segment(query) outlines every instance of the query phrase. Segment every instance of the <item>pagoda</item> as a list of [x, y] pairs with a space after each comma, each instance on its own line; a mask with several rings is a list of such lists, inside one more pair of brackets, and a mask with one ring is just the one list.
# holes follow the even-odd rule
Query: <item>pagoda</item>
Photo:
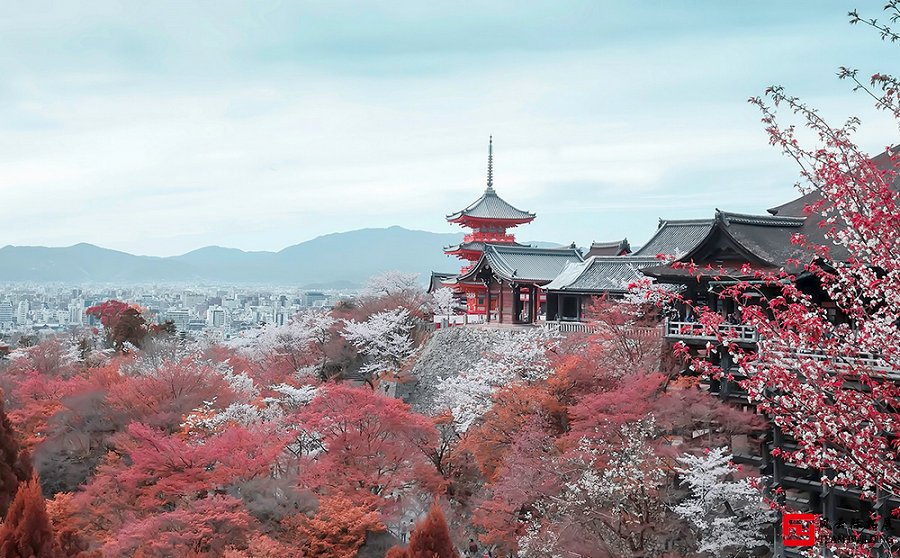
[[[465, 275], [482, 256], [486, 245], [491, 244], [521, 246], [507, 230], [531, 222], [535, 217], [535, 213], [519, 210], [498, 196], [493, 186], [492, 135], [489, 140], [489, 148], [487, 174], [487, 186], [482, 196], [462, 210], [447, 216], [447, 221], [472, 230], [465, 235], [462, 243], [445, 248], [445, 254], [459, 257], [464, 263], [459, 276]], [[466, 295], [468, 314], [486, 314], [488, 310], [486, 304], [486, 286], [479, 282], [468, 282], [452, 279], [443, 283]]]

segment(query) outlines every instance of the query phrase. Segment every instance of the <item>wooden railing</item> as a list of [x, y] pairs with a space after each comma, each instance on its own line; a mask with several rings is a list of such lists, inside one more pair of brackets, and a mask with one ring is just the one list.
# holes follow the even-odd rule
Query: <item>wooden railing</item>
[[806, 359], [826, 364], [827, 368], [837, 371], [844, 371], [858, 369], [866, 370], [870, 376], [889, 378], [893, 380], [900, 380], [900, 372], [877, 354], [861, 352], [854, 356], [832, 356], [820, 351], [804, 349], [796, 349], [785, 351], [773, 351], [772, 354], [782, 358], [789, 364], [791, 360]]
[[474, 242], [497, 243], [503, 244], [506, 243], [511, 243], [515, 242], [515, 236], [511, 234], [480, 232], [474, 232], [476, 233], [471, 233], [464, 236], [464, 243]]
[[485, 322], [485, 316], [476, 314], [469, 315], [464, 314], [462, 315], [440, 316], [438, 315], [434, 316], [433, 323], [434, 328], [439, 329], [442, 327], [447, 327], [465, 325], [481, 324]]
[[[696, 322], [690, 322], [666, 320], [665, 325], [665, 336], [670, 339], [701, 340], [714, 341], [718, 339], [717, 335], [712, 335], [703, 324]], [[729, 341], [734, 341], [756, 343], [759, 338], [757, 330], [751, 326], [742, 324], [719, 324], [718, 331], [722, 338]]]
[[633, 339], [652, 340], [657, 339], [661, 339], [661, 332], [659, 327], [630, 326], [608, 327], [588, 322], [560, 321], [552, 321], [541, 324], [541, 327], [562, 333], [582, 333], [593, 334], [605, 330], [614, 335], [619, 335]]
[[562, 333], [594, 333], [598, 329], [593, 325], [588, 323], [560, 321], [561, 322], [546, 322], [542, 324], [542, 327], [551, 331], [554, 331]]

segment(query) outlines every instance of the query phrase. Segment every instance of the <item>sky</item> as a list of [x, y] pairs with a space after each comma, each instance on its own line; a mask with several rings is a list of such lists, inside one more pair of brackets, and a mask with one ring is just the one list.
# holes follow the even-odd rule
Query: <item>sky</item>
[[276, 250], [331, 232], [393, 225], [438, 232], [458, 232], [444, 217], [472, 203], [484, 191], [488, 135], [494, 135], [494, 189], [514, 206], [537, 213], [537, 220], [515, 231], [520, 240], [588, 243], [628, 237], [635, 246], [650, 238], [660, 218], [703, 218], [717, 209], [757, 213], [796, 197], [797, 168], [768, 143], [757, 111], [746, 100], [776, 83], [820, 109], [826, 118], [839, 123], [852, 114], [863, 117], [858, 143], [874, 152], [896, 141], [897, 125], [872, 109], [870, 101], [834, 76], [840, 65], [858, 67], [863, 75], [894, 70], [898, 47], [882, 43], [872, 30], [847, 24], [848, 9], [879, 17], [881, 1], [529, 1], [241, 2], [9, 2], [2, 0], [0, 22], [0, 244], [62, 246], [84, 242], [143, 255], [176, 255], [210, 244], [250, 250]]

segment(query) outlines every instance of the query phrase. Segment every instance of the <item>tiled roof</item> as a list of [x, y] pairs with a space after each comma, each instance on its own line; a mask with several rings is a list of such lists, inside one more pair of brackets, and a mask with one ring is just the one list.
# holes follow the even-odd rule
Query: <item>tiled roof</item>
[[704, 239], [712, 227], [713, 219], [687, 220], [661, 220], [657, 230], [653, 237], [636, 252], [634, 256], [655, 256], [659, 254], [671, 255], [687, 253], [693, 249], [700, 241]]
[[773, 266], [778, 267], [786, 266], [789, 259], [796, 258], [802, 258], [810, 253], [803, 248], [792, 243], [792, 235], [801, 232], [807, 219], [802, 217], [759, 215], [748, 215], [725, 212], [717, 210], [716, 217], [717, 225], [724, 227], [728, 234], [745, 249], [761, 260]]
[[488, 243], [478, 264], [467, 274], [459, 278], [463, 281], [485, 265], [490, 266], [494, 274], [509, 281], [530, 281], [539, 283], [552, 281], [569, 263], [583, 261], [583, 257], [578, 249], [574, 247], [564, 248], [539, 248], [524, 246], [494, 245]]
[[[444, 248], [445, 252], [453, 252], [461, 250], [476, 251], [483, 251], [486, 243], [478, 241], [473, 242], [466, 242], [455, 245], [449, 246]], [[510, 243], [507, 245], [516, 246], [524, 246], [518, 243]]]
[[639, 269], [653, 264], [657, 261], [654, 256], [593, 256], [582, 262], [568, 264], [564, 270], [551, 282], [543, 287], [547, 291], [589, 292], [596, 293], [614, 292], [618, 293], [625, 292], [629, 283], [644, 276]]
[[450, 279], [454, 278], [459, 274], [450, 272], [438, 272], [432, 271], [427, 292], [431, 293], [443, 287], [446, 281]]
[[[723, 241], [723, 236], [756, 266], [775, 267], [791, 267], [788, 262], [793, 259], [801, 259], [810, 253], [792, 243], [792, 235], [804, 231], [807, 219], [802, 217], [740, 214], [716, 210], [715, 218], [710, 223], [707, 234], [690, 249], [679, 255], [679, 261], [702, 263], [707, 258], [705, 254], [710, 246]], [[644, 273], [651, 276], [667, 275], [672, 276], [691, 275], [683, 270], [677, 270], [664, 265], [642, 267]], [[730, 268], [731, 275], [741, 275], [739, 268], [731, 269], [733, 262], [722, 262]], [[712, 273], [721, 274], [717, 267]]]
[[483, 195], [463, 210], [447, 216], [447, 220], [452, 222], [465, 217], [485, 219], [492, 219], [518, 221], [529, 221], [535, 218], [535, 214], [517, 209], [497, 195], [495, 190], [489, 186]]
[[628, 253], [632, 250], [627, 238], [622, 240], [607, 242], [593, 242], [588, 252], [587, 256], [617, 256], [624, 253]]

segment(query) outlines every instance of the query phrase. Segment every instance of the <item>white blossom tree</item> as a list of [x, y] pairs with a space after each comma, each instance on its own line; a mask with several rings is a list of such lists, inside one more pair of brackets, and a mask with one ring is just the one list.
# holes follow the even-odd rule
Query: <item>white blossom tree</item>
[[362, 323], [351, 320], [345, 322], [344, 338], [369, 359], [360, 372], [367, 377], [378, 378], [390, 373], [397, 374], [410, 357], [416, 353], [411, 333], [415, 325], [415, 320], [407, 308], [394, 308], [396, 309], [375, 313]]
[[453, 311], [455, 296], [452, 289], [444, 287], [436, 290], [432, 295], [432, 301], [435, 314], [449, 318]]
[[370, 297], [377, 298], [421, 292], [422, 289], [418, 281], [419, 277], [419, 273], [409, 273], [393, 270], [369, 278], [363, 290], [363, 295]]
[[458, 431], [464, 432], [491, 408], [493, 394], [498, 388], [517, 382], [532, 382], [544, 379], [552, 372], [546, 351], [554, 346], [559, 336], [543, 328], [514, 333], [508, 332], [498, 340], [491, 352], [485, 355], [468, 370], [456, 376], [441, 380], [438, 385], [435, 407], [432, 411], [436, 414], [449, 409], [453, 415]]
[[296, 314], [287, 324], [280, 326], [269, 324], [240, 339], [235, 343], [241, 352], [258, 362], [264, 362], [272, 358], [285, 360], [297, 374], [309, 371], [312, 363], [316, 363], [315, 369], [322, 380], [326, 362], [325, 347], [334, 334], [335, 319], [331, 313], [311, 309]]
[[704, 456], [685, 455], [677, 458], [682, 467], [676, 467], [684, 483], [690, 487], [691, 495], [674, 508], [675, 513], [688, 522], [698, 541], [698, 551], [717, 557], [735, 557], [751, 556], [756, 548], [768, 545], [764, 531], [774, 519], [772, 511], [763, 504], [761, 494], [750, 479], [731, 480], [732, 475], [738, 472], [726, 447], [710, 449]]

